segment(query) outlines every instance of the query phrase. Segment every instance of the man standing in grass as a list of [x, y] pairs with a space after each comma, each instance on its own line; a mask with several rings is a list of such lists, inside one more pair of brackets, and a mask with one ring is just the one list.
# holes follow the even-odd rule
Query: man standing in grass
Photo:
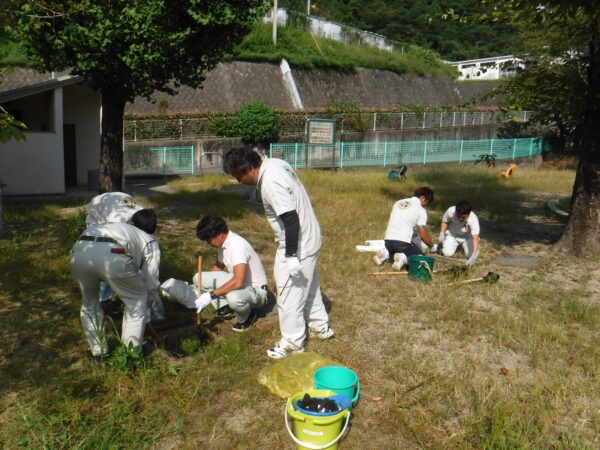
[[[217, 317], [225, 318], [230, 313], [235, 313], [237, 320], [232, 329], [237, 332], [243, 332], [249, 329], [257, 318], [255, 310], [265, 304], [267, 300], [267, 278], [261, 260], [248, 241], [239, 235], [229, 230], [225, 220], [219, 216], [206, 216], [197, 224], [196, 231], [198, 238], [205, 241], [210, 245], [218, 249], [217, 259], [211, 271], [202, 273], [200, 289], [203, 293], [197, 298], [198, 290], [184, 281], [169, 279], [161, 285], [161, 290], [166, 297], [177, 301], [190, 308], [196, 308], [199, 314], [206, 306], [212, 303], [217, 311]], [[198, 284], [196, 275], [193, 283]]]
[[392, 267], [396, 270], [401, 270], [408, 262], [408, 257], [415, 255], [423, 255], [422, 250], [413, 243], [413, 234], [416, 228], [418, 236], [424, 244], [431, 248], [434, 244], [426, 228], [427, 222], [427, 213], [424, 207], [433, 201], [435, 193], [428, 187], [422, 187], [415, 190], [412, 197], [399, 200], [393, 205], [390, 217], [384, 237], [385, 247], [377, 252], [373, 259], [377, 265], [381, 265], [388, 259], [393, 263]]
[[329, 318], [323, 302], [316, 266], [318, 253], [321, 246], [321, 236], [320, 227], [305, 189], [291, 166], [283, 160], [263, 157], [250, 148], [237, 148], [227, 152], [224, 159], [225, 171], [237, 179], [240, 183], [248, 185], [257, 185], [267, 218], [275, 234], [276, 240], [279, 244], [275, 257], [274, 272], [278, 295], [278, 311], [282, 336], [275, 346], [267, 351], [268, 356], [275, 359], [281, 359], [290, 354], [304, 351], [307, 327], [311, 333], [322, 339], [331, 338], [335, 333], [329, 326]]
[[480, 229], [478, 218], [472, 210], [471, 204], [466, 201], [460, 201], [454, 206], [447, 209], [442, 218], [440, 229], [439, 241], [439, 245], [442, 245], [442, 252], [444, 256], [449, 257], [454, 255], [459, 245], [462, 245], [463, 250], [468, 259], [465, 265], [472, 266], [479, 255]]
[[80, 313], [82, 325], [93, 356], [97, 360], [108, 352], [104, 329], [103, 316], [98, 299], [98, 292], [101, 281], [105, 281], [119, 296], [125, 305], [122, 328], [121, 339], [126, 346], [130, 344], [141, 349], [148, 306], [148, 293], [155, 291], [159, 284], [159, 275], [160, 253], [158, 243], [152, 235], [156, 231], [157, 221], [154, 210], [142, 209], [132, 216], [130, 223], [109, 223], [89, 225], [75, 244], [71, 252], [72, 275], [78, 283], [83, 297], [83, 301]]

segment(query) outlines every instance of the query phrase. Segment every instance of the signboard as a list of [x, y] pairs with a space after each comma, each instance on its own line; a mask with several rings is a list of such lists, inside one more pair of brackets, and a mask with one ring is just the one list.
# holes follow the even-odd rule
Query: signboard
[[307, 141], [308, 145], [335, 146], [335, 120], [323, 119], [308, 119], [307, 124]]

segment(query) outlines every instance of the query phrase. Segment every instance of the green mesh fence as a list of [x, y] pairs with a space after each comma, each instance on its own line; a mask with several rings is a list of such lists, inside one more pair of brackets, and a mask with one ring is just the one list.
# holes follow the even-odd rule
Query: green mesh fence
[[187, 147], [138, 147], [125, 149], [124, 156], [124, 171], [127, 173], [151, 173], [174, 174], [194, 174], [194, 146]]
[[403, 164], [422, 164], [452, 162], [470, 162], [482, 159], [482, 155], [491, 155], [497, 160], [513, 159], [534, 156], [542, 153], [543, 143], [541, 138], [522, 138], [518, 139], [460, 140], [448, 141], [413, 141], [391, 142], [339, 142], [334, 146], [309, 146], [304, 143], [286, 143], [270, 144], [270, 156], [284, 159], [295, 168], [308, 167], [327, 167], [392, 166]]

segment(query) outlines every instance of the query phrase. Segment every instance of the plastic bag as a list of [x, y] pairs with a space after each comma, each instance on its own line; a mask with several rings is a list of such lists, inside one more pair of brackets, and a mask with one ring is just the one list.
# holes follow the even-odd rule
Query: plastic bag
[[299, 392], [304, 391], [312, 390], [314, 381], [313, 376], [314, 372], [318, 369], [325, 366], [340, 366], [342, 365], [330, 359], [313, 352], [305, 352], [289, 355], [284, 359], [270, 366], [265, 367], [259, 371], [258, 378], [259, 383], [269, 389], [271, 393], [285, 399]]

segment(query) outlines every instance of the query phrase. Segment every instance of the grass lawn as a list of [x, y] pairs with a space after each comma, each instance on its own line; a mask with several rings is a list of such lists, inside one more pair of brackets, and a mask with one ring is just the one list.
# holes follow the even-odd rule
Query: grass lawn
[[[323, 229], [324, 243], [318, 263], [323, 293], [331, 303], [330, 319], [336, 338], [325, 341], [307, 340], [306, 348], [352, 368], [361, 379], [361, 400], [353, 412], [352, 427], [341, 448], [597, 448], [600, 435], [600, 372], [599, 321], [600, 261], [576, 259], [552, 252], [552, 244], [560, 235], [563, 224], [543, 212], [548, 198], [570, 195], [574, 171], [519, 169], [511, 180], [500, 179], [497, 169], [471, 165], [440, 168], [411, 168], [405, 183], [386, 179], [387, 169], [300, 171]], [[178, 358], [159, 348], [139, 368], [122, 371], [110, 366], [95, 366], [89, 361], [79, 319], [80, 295], [70, 273], [68, 251], [84, 225], [81, 203], [38, 203], [5, 204], [6, 233], [0, 240], [0, 448], [255, 448], [259, 449], [296, 448], [285, 430], [283, 411], [285, 402], [257, 383], [258, 370], [273, 363], [264, 352], [280, 337], [277, 316], [269, 314], [247, 333], [235, 333], [209, 311], [202, 314], [213, 335], [209, 342], [193, 355]], [[501, 274], [498, 284], [476, 283], [446, 287], [456, 276], [439, 273], [428, 283], [413, 282], [404, 276], [372, 277], [369, 272], [391, 269], [372, 265], [372, 254], [356, 252], [355, 245], [382, 238], [393, 202], [425, 184], [435, 189], [435, 200], [428, 208], [432, 235], [437, 237], [440, 219], [446, 207], [464, 198], [474, 203], [482, 225], [482, 249], [480, 258], [464, 279], [480, 277], [491, 271]], [[247, 203], [248, 190], [228, 177], [214, 175], [201, 178], [186, 178], [170, 183], [177, 193], [141, 197], [142, 204], [155, 208], [160, 219], [158, 234], [162, 250], [161, 281], [171, 277], [190, 280], [200, 253], [207, 271], [216, 252], [195, 238], [194, 226], [204, 214], [221, 214], [233, 230], [246, 237], [265, 261], [272, 289], [273, 235], [260, 206]], [[538, 257], [538, 263], [530, 269], [503, 265], [496, 259], [504, 253]], [[169, 317], [193, 320], [194, 313], [167, 301]]]

